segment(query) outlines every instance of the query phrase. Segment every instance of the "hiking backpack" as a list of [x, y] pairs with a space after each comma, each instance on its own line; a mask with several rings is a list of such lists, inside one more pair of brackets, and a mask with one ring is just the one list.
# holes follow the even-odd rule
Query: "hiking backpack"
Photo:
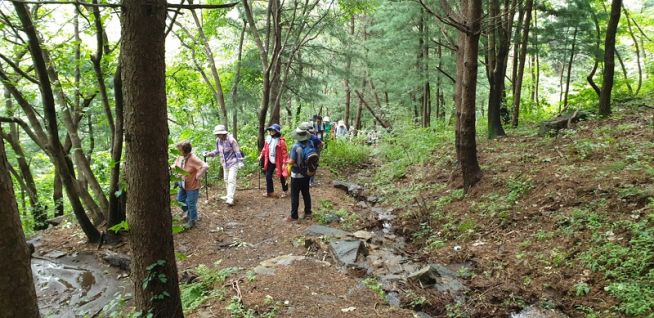
[[314, 176], [317, 170], [319, 161], [319, 156], [316, 150], [311, 141], [304, 142], [306, 143], [301, 143], [302, 155], [302, 160], [299, 166], [300, 173], [305, 176]]

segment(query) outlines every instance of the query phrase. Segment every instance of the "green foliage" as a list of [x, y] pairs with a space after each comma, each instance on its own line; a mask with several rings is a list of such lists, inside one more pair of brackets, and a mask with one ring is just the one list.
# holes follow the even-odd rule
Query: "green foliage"
[[584, 296], [590, 293], [591, 288], [590, 287], [587, 283], [583, 282], [578, 282], [574, 287], [574, 291], [576, 296]]
[[129, 229], [129, 225], [127, 220], [123, 220], [123, 221], [107, 229], [110, 231], [117, 233], [121, 231], [128, 231]]
[[340, 140], [334, 140], [329, 142], [328, 148], [322, 151], [320, 160], [320, 164], [335, 173], [343, 173], [350, 169], [356, 168], [366, 162], [370, 153], [369, 147], [358, 143], [353, 143]]
[[[590, 269], [603, 273], [609, 284], [604, 288], [607, 292], [619, 300], [618, 310], [629, 315], [640, 315], [651, 313], [654, 308], [654, 268], [652, 264], [654, 257], [654, 214], [650, 212], [646, 219], [638, 222], [627, 221], [614, 224], [614, 230], [606, 232], [594, 246], [579, 257]], [[623, 229], [629, 237], [628, 241], [616, 241], [613, 233]]]
[[185, 313], [193, 311], [207, 301], [214, 298], [222, 300], [227, 292], [223, 287], [226, 278], [239, 270], [231, 267], [225, 268], [219, 268], [220, 261], [216, 261], [211, 267], [202, 264], [191, 270], [199, 277], [191, 283], [180, 285], [181, 298], [182, 302], [182, 306]]
[[252, 318], [256, 317], [271, 318], [276, 317], [280, 310], [282, 305], [281, 302], [277, 301], [270, 295], [266, 295], [264, 299], [263, 308], [259, 308], [258, 306], [254, 308], [250, 308], [246, 307], [238, 297], [232, 297], [229, 304], [224, 308], [229, 312], [231, 317], [236, 318]]
[[364, 279], [363, 279], [361, 283], [376, 294], [382, 299], [385, 301], [385, 293], [381, 284], [378, 277], [374, 276], [369, 276]]
[[359, 218], [357, 214], [352, 212], [348, 212], [347, 210], [342, 208], [337, 210], [335, 208], [332, 201], [328, 200], [320, 200], [319, 206], [314, 213], [313, 211], [313, 217], [316, 222], [320, 224], [329, 224], [335, 222], [340, 223], [343, 228], [347, 230], [352, 229], [354, 225], [358, 220]]

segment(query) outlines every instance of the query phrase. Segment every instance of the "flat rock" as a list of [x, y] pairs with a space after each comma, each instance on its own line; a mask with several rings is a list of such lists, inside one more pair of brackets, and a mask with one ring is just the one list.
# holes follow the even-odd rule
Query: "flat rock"
[[254, 272], [260, 275], [273, 276], [275, 275], [275, 268], [281, 266], [289, 266], [298, 261], [308, 260], [312, 261], [317, 262], [325, 266], [331, 265], [328, 262], [320, 261], [310, 258], [303, 256], [290, 255], [284, 255], [262, 261], [259, 265], [254, 268]]
[[49, 258], [54, 259], [60, 258], [68, 254], [65, 254], [67, 253], [57, 250], [52, 250], [44, 255], [44, 256]]
[[105, 251], [102, 259], [106, 262], [111, 266], [119, 268], [125, 271], [130, 271], [130, 267], [131, 261], [130, 257], [124, 254], [112, 252], [113, 251]]
[[371, 240], [374, 235], [374, 233], [366, 231], [364, 231], [360, 230], [362, 231], [357, 231], [353, 233], [352, 234], [353, 237], [360, 239], [364, 241], [368, 241]]
[[314, 224], [309, 227], [305, 230], [305, 235], [312, 236], [321, 236], [341, 238], [348, 237], [349, 233], [342, 230], [321, 225]]
[[64, 221], [65, 217], [66, 216], [59, 216], [54, 218], [48, 219], [47, 218], [46, 223], [53, 226], [56, 226], [60, 224]]
[[364, 189], [363, 187], [357, 184], [349, 182], [343, 181], [339, 181], [335, 180], [332, 185], [336, 188], [341, 189], [347, 191], [348, 195], [357, 198], [361, 197]]
[[513, 318], [568, 318], [568, 316], [556, 310], [550, 309], [544, 309], [533, 305], [525, 308], [519, 313], [512, 313], [510, 317]]
[[468, 289], [457, 276], [458, 275], [444, 266], [437, 264], [431, 264], [424, 267], [419, 270], [408, 275], [407, 280], [420, 282], [424, 286], [432, 286], [439, 291], [443, 293], [448, 293], [458, 302], [462, 301], [465, 293]]
[[368, 208], [368, 204], [364, 201], [360, 201], [355, 205], [358, 207], [363, 209]]
[[336, 261], [342, 265], [348, 266], [351, 265], [355, 265], [360, 255], [365, 256], [366, 252], [362, 241], [358, 240], [334, 240], [330, 242], [330, 250], [332, 254]]

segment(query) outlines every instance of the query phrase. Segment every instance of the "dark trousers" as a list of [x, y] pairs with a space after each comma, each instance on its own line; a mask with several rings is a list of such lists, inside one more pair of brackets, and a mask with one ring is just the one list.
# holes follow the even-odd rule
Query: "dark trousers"
[[291, 178], [291, 217], [294, 219], [298, 219], [299, 197], [301, 191], [304, 203], [304, 213], [305, 217], [311, 215], [311, 200], [309, 182], [308, 176], [303, 178]]
[[[266, 189], [269, 194], [274, 192], [274, 181], [276, 164], [273, 164], [269, 162], [267, 167], [266, 174]], [[281, 177], [281, 181], [282, 189], [284, 192], [288, 191], [288, 186], [287, 181], [285, 177]]]

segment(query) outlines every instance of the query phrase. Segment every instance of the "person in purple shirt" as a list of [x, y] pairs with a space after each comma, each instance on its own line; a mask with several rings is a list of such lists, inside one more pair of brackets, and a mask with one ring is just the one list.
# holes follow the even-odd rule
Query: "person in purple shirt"
[[216, 150], [202, 153], [204, 156], [211, 157], [220, 156], [221, 161], [224, 171], [224, 180], [226, 184], [226, 196], [221, 197], [225, 201], [227, 205], [232, 206], [234, 203], [234, 199], [236, 188], [236, 181], [237, 171], [244, 166], [243, 159], [238, 142], [236, 140], [231, 134], [229, 134], [224, 125], [216, 125], [213, 132], [216, 137]]

